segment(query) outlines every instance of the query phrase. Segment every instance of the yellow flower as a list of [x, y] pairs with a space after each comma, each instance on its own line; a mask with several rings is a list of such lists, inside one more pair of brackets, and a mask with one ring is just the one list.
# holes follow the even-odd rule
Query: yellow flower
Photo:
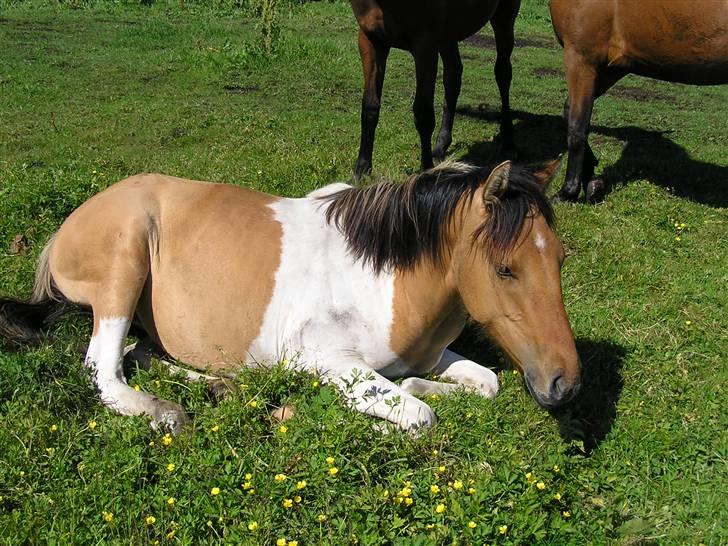
[[508, 528], [508, 526], [506, 525], [500, 525], [498, 529], [499, 533], [503, 535], [507, 534]]
[[173, 506], [176, 502], [176, 498], [172, 497], [170, 497], [169, 499], [168, 497], [167, 503], [168, 505]]
[[542, 490], [543, 490], [547, 487], [546, 486], [543, 481], [539, 481], [536, 485], [537, 489]]
[[476, 493], [476, 489], [472, 487], [468, 488], [468, 493], [471, 494], [471, 495]]
[[50, 430], [52, 432], [56, 432], [58, 427], [56, 426], [58, 425], [55, 424], [51, 425]]
[[163, 445], [168, 446], [172, 444], [173, 443], [173, 439], [171, 435], [168, 433], [163, 436], [162, 441]]
[[463, 487], [463, 482], [459, 480], [455, 480], [452, 485], [453, 489], [457, 490], [461, 490]]
[[278, 538], [276, 542], [276, 546], [286, 546], [287, 541], [286, 540], [285, 538]]
[[562, 512], [563, 517], [568, 519], [569, 517], [570, 519], [571, 515], [570, 511], [567, 510]]
[[146, 517], [145, 522], [148, 525], [152, 525], [156, 522], [156, 518], [154, 516], [150, 515]]
[[258, 521], [250, 521], [247, 526], [250, 531], [254, 532], [258, 530], [259, 526], [257, 522]]
[[255, 400], [250, 400], [247, 405], [253, 408], [256, 408], [258, 404], [259, 403]]
[[560, 467], [558, 465], [554, 465], [553, 467], [553, 471], [556, 473], [559, 473], [560, 471]]
[[338, 468], [334, 467], [330, 467], [328, 471], [331, 476], [335, 476], [338, 472]]
[[211, 487], [210, 493], [212, 496], [216, 496], [220, 494], [220, 489], [217, 487], [213, 487], [212, 489]]
[[440, 492], [440, 489], [438, 485], [435, 484], [430, 486], [430, 493], [434, 495]]
[[176, 467], [174, 463], [169, 463], [166, 468], [169, 473], [170, 471], [170, 473], [174, 471]]
[[280, 473], [274, 476], [274, 481], [278, 483], [280, 483], [286, 480], [287, 478], [288, 477], [284, 474]]
[[474, 529], [477, 525], [474, 521], [470, 521], [467, 525], [469, 529]]
[[335, 461], [334, 457], [329, 456], [329, 457], [326, 458], [326, 463], [330, 465], [333, 465]]
[[245, 476], [245, 480], [248, 481], [252, 479], [252, 474], [250, 473], [246, 473]]
[[434, 528], [434, 525], [432, 524], [428, 524], [424, 527], [428, 530], [430, 530]]
[[319, 514], [316, 519], [319, 523], [322, 523], [326, 521], [327, 520], [327, 516], [324, 514]]
[[291, 508], [293, 504], [293, 500], [289, 498], [285, 498], [282, 502], [283, 507], [286, 508]]
[[134, 390], [137, 392], [139, 392], [141, 389], [139, 385], [134, 385]]
[[439, 466], [438, 471], [442, 473], [446, 471], [446, 467], [444, 465], [440, 465], [442, 466]]
[[395, 501], [397, 504], [401, 504], [404, 500], [405, 499], [401, 496], [397, 496], [395, 499]]
[[302, 501], [302, 497], [300, 495], [296, 495], [293, 500], [294, 500], [295, 503], [300, 503]]
[[673, 239], [678, 242], [681, 241], [681, 237], [679, 236], [677, 236]]
[[285, 434], [286, 433], [288, 429], [285, 425], [281, 425], [278, 430], [281, 434]]
[[433, 456], [437, 456], [439, 452], [437, 451], [439, 450], [433, 450], [432, 453]]
[[404, 503], [408, 506], [412, 505], [414, 501], [413, 500], [411, 497], [408, 497], [404, 499]]
[[313, 381], [311, 386], [315, 388], [319, 386], [319, 381]]
[[302, 481], [298, 481], [295, 486], [297, 490], [301, 490], [305, 488], [307, 485], [307, 484], [306, 480], [300, 480]]
[[102, 513], [103, 518], [106, 522], [110, 522], [112, 521], [114, 516], [113, 513], [104, 511]]
[[152, 441], [150, 441], [148, 445], [150, 446], [148, 447], [151, 447], [155, 445], [155, 443], [152, 439]]
[[219, 425], [215, 424], [210, 430], [213, 432], [218, 432], [220, 428]]
[[436, 506], [435, 511], [436, 513], [440, 514], [445, 512], [446, 508], [444, 504], [441, 503]]
[[176, 534], [176, 530], [174, 529], [173, 529], [166, 534], [166, 538], [170, 540], [174, 538]]
[[412, 490], [411, 492], [411, 488], [407, 487], [405, 487], [400, 490], [399, 495], [403, 497], [407, 497], [411, 496]]
[[97, 422], [94, 420], [92, 420], [88, 422], [88, 428], [92, 430], [94, 430], [97, 425]]
[[686, 320], [685, 323], [686, 326], [689, 326], [693, 323], [689, 320]]
[[255, 494], [255, 490], [256, 489], [252, 488], [248, 490], [248, 494], [250, 495], [254, 495]]
[[293, 540], [288, 542], [287, 546], [298, 546], [298, 542], [297, 540]]
[[46, 450], [49, 455], [53, 455], [55, 448], [51, 447], [47, 448], [46, 449]]
[[560, 501], [561, 500], [561, 496], [560, 493], [557, 492], [553, 497], [556, 501]]
[[241, 485], [244, 490], [248, 490], [252, 488], [252, 483], [248, 481]]

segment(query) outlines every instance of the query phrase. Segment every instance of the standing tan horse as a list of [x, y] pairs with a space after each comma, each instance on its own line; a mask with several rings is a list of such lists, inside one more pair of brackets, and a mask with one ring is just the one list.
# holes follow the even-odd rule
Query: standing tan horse
[[569, 156], [565, 182], [559, 193], [561, 200], [577, 200], [583, 187], [590, 202], [597, 186], [590, 184], [597, 161], [587, 141], [593, 102], [624, 76], [630, 73], [668, 81], [705, 85], [728, 83], [728, 0], [551, 0], [551, 17], [556, 36], [564, 48], [564, 59], [569, 97], [564, 111], [568, 121], [568, 144]]
[[[409, 51], [414, 58], [416, 74], [416, 89], [413, 107], [415, 125], [419, 135], [421, 148], [421, 166], [423, 170], [433, 166], [433, 156], [443, 158], [452, 140], [451, 135], [457, 100], [460, 92], [463, 65], [460, 56], [458, 42], [475, 33], [490, 20], [495, 36], [497, 55], [494, 71], [502, 103], [500, 132], [504, 150], [515, 151], [509, 96], [512, 71], [510, 58], [514, 44], [514, 23], [520, 7], [520, 0], [351, 0], [351, 4], [360, 28], [358, 41], [364, 76], [364, 87], [361, 111], [361, 134], [359, 154], [355, 167], [355, 177], [371, 172], [374, 137], [379, 117], [383, 84], [389, 51], [393, 47]], [[431, 139], [435, 126], [434, 95], [437, 72], [438, 55], [442, 58], [445, 95], [441, 127], [433, 153]]]
[[[549, 408], [569, 401], [580, 386], [580, 364], [562, 299], [559, 274], [565, 251], [551, 228], [552, 212], [543, 190], [553, 172], [530, 173], [507, 162], [492, 171], [448, 162], [400, 184], [385, 183], [360, 189], [337, 183], [301, 199], [280, 198], [229, 185], [204, 183], [157, 175], [138, 175], [119, 182], [84, 203], [68, 217], [41, 255], [32, 303], [0, 299], [0, 340], [33, 341], [51, 312], [66, 299], [93, 312], [93, 331], [86, 359], [103, 402], [125, 415], [145, 414], [177, 433], [188, 419], [182, 407], [128, 387], [122, 371], [124, 340], [135, 317], [152, 340], [171, 356], [192, 366], [220, 373], [284, 359], [295, 369], [314, 371], [341, 388], [344, 396], [356, 410], [386, 419], [407, 431], [435, 423], [435, 413], [414, 394], [446, 392], [461, 384], [491, 398], [499, 386], [494, 372], [445, 349], [461, 333], [468, 315], [481, 324], [524, 373], [529, 390], [540, 404]], [[454, 383], [438, 383], [416, 377], [433, 372]], [[407, 376], [400, 386], [391, 380]]]

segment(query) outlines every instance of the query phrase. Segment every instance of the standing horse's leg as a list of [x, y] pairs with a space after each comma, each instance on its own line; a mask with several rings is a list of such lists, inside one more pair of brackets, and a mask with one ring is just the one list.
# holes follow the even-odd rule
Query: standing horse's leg
[[445, 156], [446, 152], [452, 141], [452, 130], [456, 106], [461, 87], [463, 67], [457, 42], [452, 43], [441, 46], [440, 53], [443, 63], [444, 101], [441, 126], [440, 130], [433, 153], [434, 158], [441, 161]]
[[490, 22], [494, 32], [497, 53], [494, 72], [500, 95], [502, 106], [501, 110], [500, 133], [503, 151], [511, 155], [515, 155], [516, 149], [514, 139], [513, 126], [509, 95], [512, 78], [512, 71], [511, 56], [514, 46], [514, 25], [520, 6], [520, 0], [514, 0], [500, 3]]
[[625, 74], [620, 71], [607, 69], [599, 72], [576, 53], [568, 48], [565, 52], [566, 75], [569, 95], [565, 105], [565, 111], [568, 106], [568, 130], [567, 143], [569, 155], [565, 181], [558, 195], [558, 199], [574, 201], [578, 198], [582, 187], [586, 190], [598, 162], [588, 143], [588, 133], [594, 100], [605, 92]]
[[364, 86], [361, 110], [361, 129], [359, 155], [355, 167], [354, 175], [357, 180], [361, 175], [371, 173], [374, 137], [379, 118], [382, 91], [387, 59], [389, 52], [389, 46], [371, 40], [364, 32], [359, 30], [358, 42], [364, 77]]
[[435, 83], [437, 74], [438, 51], [435, 45], [430, 43], [423, 43], [413, 48], [412, 53], [414, 58], [416, 73], [416, 89], [413, 109], [415, 125], [419, 135], [421, 148], [421, 170], [429, 169], [433, 166], [432, 155], [432, 135], [435, 127], [434, 98]]
[[325, 381], [330, 381], [336, 384], [351, 406], [360, 412], [388, 420], [403, 430], [414, 432], [421, 428], [434, 425], [437, 420], [433, 410], [425, 403], [419, 400], [373, 370], [365, 364], [355, 360], [349, 361], [335, 359], [330, 367], [325, 365], [317, 367]]

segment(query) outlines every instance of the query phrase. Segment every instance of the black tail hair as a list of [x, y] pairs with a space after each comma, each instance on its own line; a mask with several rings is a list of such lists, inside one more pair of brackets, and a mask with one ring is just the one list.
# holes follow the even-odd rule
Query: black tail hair
[[58, 294], [53, 298], [49, 297], [37, 302], [26, 302], [11, 298], [0, 298], [0, 345], [9, 349], [18, 349], [23, 347], [39, 345], [45, 337], [45, 333], [54, 323], [66, 314], [79, 310], [76, 306], [67, 301], [62, 295]]

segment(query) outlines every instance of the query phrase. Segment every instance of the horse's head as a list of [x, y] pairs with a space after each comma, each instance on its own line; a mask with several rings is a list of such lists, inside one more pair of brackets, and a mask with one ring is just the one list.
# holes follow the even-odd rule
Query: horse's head
[[523, 373], [528, 389], [539, 404], [549, 409], [570, 401], [580, 388], [581, 368], [572, 332], [562, 300], [560, 273], [565, 256], [564, 248], [552, 229], [552, 210], [544, 195], [544, 190], [557, 171], [558, 161], [536, 174], [506, 162], [495, 168], [474, 194], [470, 207], [466, 211], [454, 257], [454, 274], [460, 296], [469, 314], [506, 353]]

